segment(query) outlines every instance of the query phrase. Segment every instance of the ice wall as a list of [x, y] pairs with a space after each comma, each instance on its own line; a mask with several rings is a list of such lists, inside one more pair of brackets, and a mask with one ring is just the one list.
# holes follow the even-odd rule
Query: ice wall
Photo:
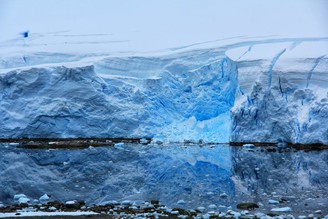
[[[1, 101], [0, 110], [0, 138], [43, 137], [152, 137], [162, 141], [180, 141], [189, 140], [196, 141], [227, 142], [229, 138], [229, 127], [230, 121], [229, 110], [233, 106], [237, 82], [237, 66], [219, 50], [206, 52], [191, 52], [183, 54], [160, 57], [100, 57], [86, 58], [79, 61], [64, 62], [67, 56], [53, 60], [49, 63], [42, 63], [47, 60], [34, 59], [33, 65], [27, 62], [23, 67], [11, 69], [4, 68], [0, 76]], [[24, 60], [32, 60], [30, 56], [24, 56]], [[15, 62], [20, 59], [16, 57]]]
[[25, 53], [14, 52], [0, 57], [0, 138], [46, 137], [150, 137], [155, 140], [181, 142], [186, 141], [198, 141], [223, 143], [231, 141], [244, 142], [266, 142], [319, 143], [328, 144], [328, 46], [327, 39], [264, 39], [262, 40], [234, 42], [228, 45], [221, 45], [214, 49], [187, 50], [188, 48], [173, 49], [154, 55], [141, 55], [137, 56], [117, 54], [73, 54], [37, 52], [37, 48], [27, 47]]
[[237, 62], [239, 87], [236, 96], [236, 102], [232, 110], [232, 124], [231, 141], [242, 142], [252, 141], [257, 142], [277, 142], [281, 141], [285, 142], [309, 144], [310, 143], [317, 143], [328, 144], [328, 61], [327, 57], [328, 49], [327, 42], [306, 42], [272, 43], [253, 45], [237, 48], [227, 51], [227, 55], [232, 59]]

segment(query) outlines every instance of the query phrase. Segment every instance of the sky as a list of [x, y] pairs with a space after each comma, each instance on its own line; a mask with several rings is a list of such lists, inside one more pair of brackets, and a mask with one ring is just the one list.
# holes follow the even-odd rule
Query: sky
[[158, 45], [163, 43], [169, 46], [175, 46], [183, 44], [194, 43], [231, 37], [241, 36], [252, 37], [256, 36], [301, 37], [328, 37], [328, 1], [324, 0], [221, 0], [110, 0], [0, 0], [0, 42], [9, 39], [18, 37], [21, 32], [28, 30], [32, 33], [39, 34], [108, 34], [111, 40], [136, 40], [135, 42]]

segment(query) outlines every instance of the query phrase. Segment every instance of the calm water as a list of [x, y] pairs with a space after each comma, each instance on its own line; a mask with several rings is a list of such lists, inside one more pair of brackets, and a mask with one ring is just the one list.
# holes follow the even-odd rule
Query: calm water
[[[52, 195], [53, 200], [57, 199], [63, 201], [74, 200], [85, 200], [89, 204], [98, 204], [111, 200], [131, 200], [136, 201], [153, 200], [160, 200], [163, 204], [185, 208], [193, 208], [212, 204], [236, 207], [239, 202], [254, 202], [259, 203], [261, 207], [258, 211], [266, 212], [275, 207], [291, 207], [294, 214], [311, 213], [315, 210], [322, 209], [324, 214], [328, 214], [328, 150], [307, 152], [290, 150], [280, 152], [267, 152], [265, 148], [255, 148], [252, 152], [241, 147], [232, 147], [224, 145], [198, 146], [170, 145], [166, 146], [150, 145], [127, 145], [118, 148], [108, 147], [89, 148], [81, 150], [43, 150], [19, 149], [2, 143], [0, 162], [0, 201], [6, 204], [12, 203], [14, 194], [23, 193], [32, 199], [37, 199], [45, 193]], [[268, 204], [270, 199], [279, 201], [283, 199], [287, 201], [276, 205]], [[186, 204], [176, 204], [180, 200], [184, 200]]]

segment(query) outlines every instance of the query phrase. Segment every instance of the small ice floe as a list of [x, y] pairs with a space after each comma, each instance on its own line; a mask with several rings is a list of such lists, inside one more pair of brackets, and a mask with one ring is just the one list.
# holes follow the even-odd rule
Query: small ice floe
[[227, 198], [229, 196], [225, 193], [223, 193], [219, 195], [221, 196], [219, 197], [223, 198]]
[[241, 213], [237, 212], [233, 212], [233, 214], [234, 218], [238, 218], [241, 217]]
[[149, 141], [145, 138], [141, 138], [140, 141], [141, 144], [147, 144], [148, 142]]
[[49, 201], [50, 197], [49, 195], [45, 194], [39, 198], [39, 201], [42, 203], [47, 203]]
[[129, 207], [129, 208], [133, 210], [137, 210], [138, 208], [138, 207], [134, 205]]
[[254, 151], [255, 146], [252, 144], [244, 144], [243, 147], [244, 150], [250, 151]]
[[18, 199], [18, 203], [21, 204], [27, 204], [30, 200], [31, 199], [24, 197], [22, 197]]
[[10, 145], [8, 146], [18, 146], [20, 144], [16, 142], [12, 142], [8, 144]]
[[227, 214], [223, 212], [222, 212], [217, 216], [221, 217], [219, 218], [226, 217]]
[[196, 209], [201, 212], [205, 212], [206, 208], [201, 206]]
[[122, 149], [123, 145], [124, 147], [124, 142], [118, 142], [120, 143], [116, 143], [115, 142], [114, 147], [118, 149]]
[[14, 200], [17, 201], [21, 198], [27, 198], [25, 194], [17, 194], [15, 195], [14, 196]]
[[268, 202], [270, 204], [279, 204], [279, 201], [273, 200], [270, 199]]
[[210, 211], [207, 213], [211, 216], [213, 216], [217, 213], [214, 211]]
[[239, 212], [234, 211], [230, 210], [226, 212], [229, 213], [227, 214], [234, 216], [232, 217], [237, 218], [241, 217], [241, 213]]
[[120, 203], [123, 205], [132, 205], [133, 203], [133, 202], [129, 200], [125, 200]]
[[321, 210], [317, 210], [313, 213], [318, 214], [322, 214], [322, 211]]
[[249, 213], [249, 211], [247, 210], [243, 210], [242, 212], [241, 210], [241, 215], [244, 216], [248, 215]]
[[75, 201], [68, 201], [64, 204], [69, 205], [74, 205], [75, 203]]
[[246, 148], [254, 148], [255, 147], [254, 144], [243, 144], [243, 147]]
[[26, 204], [31, 201], [30, 200], [30, 199], [25, 196], [27, 195], [23, 194], [16, 194], [18, 195], [14, 195], [14, 201], [18, 202], [18, 204]]
[[0, 202], [0, 208], [4, 208], [4, 206], [2, 202]]
[[282, 207], [280, 208], [274, 208], [270, 210], [273, 212], [290, 212], [293, 210], [289, 207]]
[[278, 141], [277, 146], [279, 149], [283, 149], [287, 147], [289, 145], [285, 142], [279, 142]]
[[304, 219], [308, 218], [304, 215], [300, 215], [299, 217], [298, 215], [298, 219]]
[[267, 218], [267, 216], [263, 213], [255, 213], [255, 217], [258, 218]]
[[218, 209], [222, 212], [227, 210], [227, 207], [224, 205], [220, 205], [219, 204]]
[[120, 205], [118, 204], [120, 203], [115, 200], [109, 200], [111, 201], [106, 201], [101, 203], [100, 206], [111, 205]]
[[56, 211], [58, 209], [56, 207], [52, 206], [47, 209], [51, 211]]
[[217, 206], [215, 204], [211, 204], [207, 207], [210, 209], [217, 209]]
[[179, 213], [179, 211], [171, 211], [170, 213], [173, 215], [178, 215]]
[[185, 201], [184, 200], [180, 200], [176, 203], [181, 205], [185, 204]]

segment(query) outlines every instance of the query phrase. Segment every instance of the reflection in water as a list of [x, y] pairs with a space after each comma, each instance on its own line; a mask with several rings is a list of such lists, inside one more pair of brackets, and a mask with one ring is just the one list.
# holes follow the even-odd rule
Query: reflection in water
[[[172, 145], [168, 146], [142, 145], [128, 145], [118, 148], [111, 147], [91, 148], [80, 150], [30, 150], [1, 146], [0, 169], [1, 174], [0, 187], [0, 201], [7, 203], [12, 202], [14, 194], [23, 193], [32, 198], [37, 198], [45, 193], [51, 194], [53, 199], [58, 199], [62, 201], [84, 199], [90, 204], [97, 204], [110, 200], [119, 200], [128, 199], [136, 201], [150, 200], [154, 199], [171, 206], [176, 206], [178, 200], [184, 199], [186, 204], [179, 207], [190, 208], [212, 204], [230, 206], [235, 207], [238, 202], [247, 201], [262, 203], [261, 210], [271, 209], [267, 204], [269, 199], [288, 201], [279, 205], [292, 207], [294, 211], [298, 211], [317, 208], [310, 201], [316, 202], [318, 207], [323, 210], [327, 208], [328, 164], [328, 151], [270, 153], [258, 151], [253, 152], [247, 151], [240, 147], [232, 147], [221, 145], [217, 145], [210, 147]], [[225, 192], [227, 197], [222, 196]]]

